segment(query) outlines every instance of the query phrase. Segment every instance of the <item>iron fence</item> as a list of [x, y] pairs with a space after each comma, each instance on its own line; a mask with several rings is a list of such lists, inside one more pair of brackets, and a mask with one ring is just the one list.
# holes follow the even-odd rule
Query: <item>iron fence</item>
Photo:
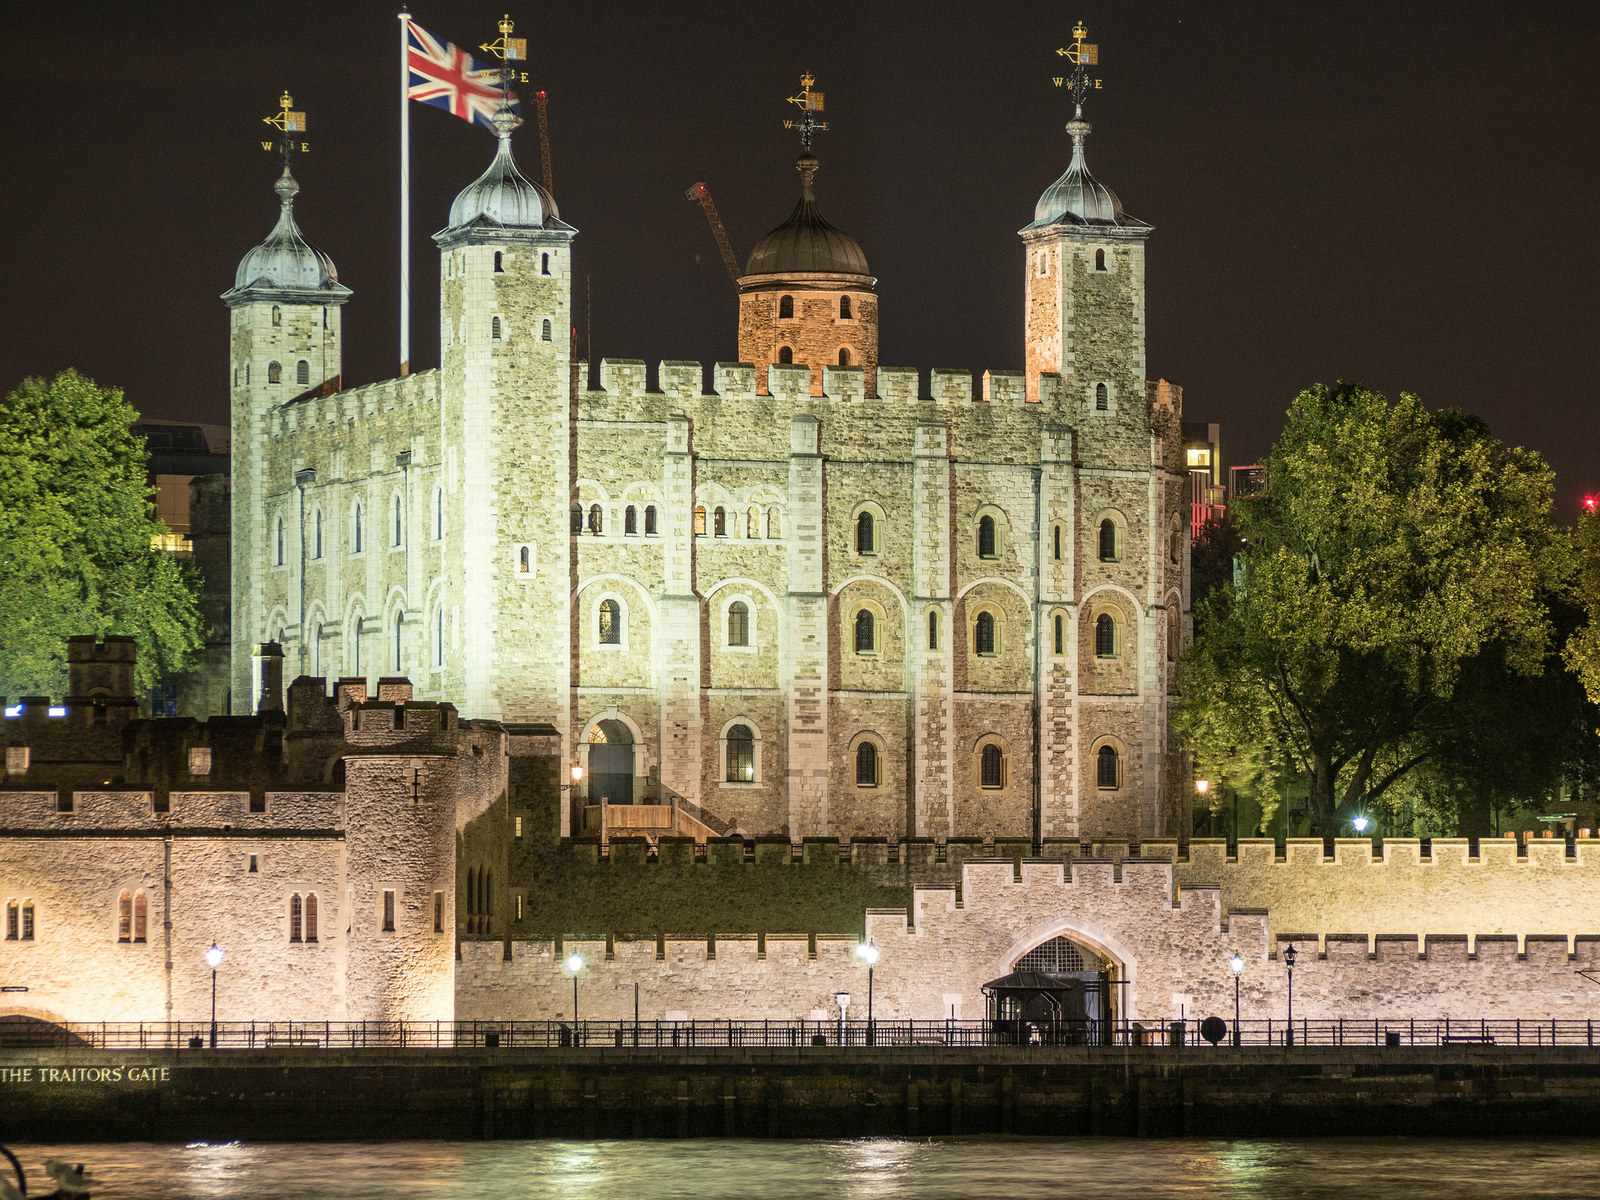
[[467, 1049], [641, 1048], [650, 1050], [935, 1047], [1057, 1046], [1182, 1048], [1196, 1053], [1231, 1047], [1451, 1046], [1594, 1047], [1597, 1022], [1588, 1020], [1478, 1019], [1377, 1019], [1250, 1020], [1206, 1030], [1219, 1040], [1202, 1039], [1197, 1022], [1150, 1023], [1093, 1020], [1038, 1023], [1009, 1020], [849, 1020], [522, 1021], [180, 1022], [21, 1023], [0, 1028], [0, 1049], [76, 1048], [115, 1051], [169, 1051], [212, 1048], [232, 1050]]

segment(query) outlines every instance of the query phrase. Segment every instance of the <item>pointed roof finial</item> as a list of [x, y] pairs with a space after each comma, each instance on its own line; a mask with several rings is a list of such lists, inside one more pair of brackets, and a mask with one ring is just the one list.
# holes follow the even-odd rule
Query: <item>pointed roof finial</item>
[[797, 120], [785, 120], [782, 125], [787, 129], [798, 129], [800, 133], [802, 153], [802, 158], [810, 156], [813, 131], [829, 129], [828, 123], [816, 121], [813, 114], [824, 110], [824, 93], [811, 89], [815, 78], [807, 71], [801, 77], [801, 91], [799, 95], [788, 97], [786, 102], [797, 105], [802, 110], [802, 116]]
[[[501, 108], [493, 118], [498, 136], [508, 138], [511, 130], [519, 121], [511, 110], [515, 99], [509, 87], [513, 81], [527, 82], [525, 73], [518, 80], [518, 72], [508, 64], [527, 60], [526, 38], [512, 38], [514, 24], [507, 13], [498, 23], [500, 37], [492, 42], [480, 45], [480, 50], [492, 54], [501, 61], [502, 65], [498, 73], [502, 99]], [[501, 121], [502, 112], [512, 117], [509, 123]]]
[[[279, 143], [284, 165], [283, 174], [275, 188], [285, 204], [289, 203], [298, 189], [291, 172], [291, 162], [293, 154], [309, 152], [309, 144], [293, 135], [305, 132], [307, 125], [305, 112], [293, 110], [293, 99], [285, 90], [279, 97], [280, 112], [262, 120], [280, 131]], [[262, 149], [271, 151], [272, 142], [263, 142]]]
[[[1072, 31], [1074, 40], [1069, 47], [1056, 49], [1058, 56], [1066, 57], [1074, 65], [1070, 76], [1052, 78], [1056, 87], [1066, 86], [1072, 93], [1075, 104], [1074, 123], [1083, 122], [1083, 106], [1087, 91], [1100, 89], [1101, 83], [1100, 78], [1089, 78], [1085, 67], [1098, 65], [1098, 45], [1087, 42], [1088, 31], [1080, 19]], [[1075, 132], [1074, 141], [1080, 140]], [[1089, 132], [1086, 125], [1082, 133]]]

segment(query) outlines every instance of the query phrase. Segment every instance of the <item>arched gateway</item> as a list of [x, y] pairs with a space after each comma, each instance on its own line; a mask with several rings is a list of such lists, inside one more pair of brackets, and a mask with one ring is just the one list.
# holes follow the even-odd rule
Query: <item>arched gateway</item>
[[1000, 1037], [1022, 1043], [1110, 1045], [1112, 1024], [1115, 1018], [1114, 965], [1090, 948], [1060, 934], [1037, 945], [1019, 957], [1008, 974], [983, 985], [989, 1017]]

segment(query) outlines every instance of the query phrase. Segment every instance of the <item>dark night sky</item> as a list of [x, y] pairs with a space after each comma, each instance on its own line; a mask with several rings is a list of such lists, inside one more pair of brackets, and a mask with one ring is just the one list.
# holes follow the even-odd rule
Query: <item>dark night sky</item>
[[[735, 299], [702, 214], [682, 197], [689, 183], [707, 181], [741, 256], [793, 207], [795, 140], [779, 126], [803, 68], [816, 74], [833, 128], [818, 137], [820, 206], [832, 221], [859, 238], [880, 281], [883, 363], [918, 367], [1021, 368], [1022, 258], [1016, 233], [1068, 158], [1066, 97], [1049, 83], [1079, 15], [1103, 53], [1089, 163], [1132, 213], [1155, 225], [1148, 263], [1149, 371], [1184, 384], [1188, 419], [1222, 421], [1225, 458], [1250, 462], [1276, 437], [1288, 400], [1308, 382], [1344, 378], [1481, 413], [1501, 437], [1540, 450], [1557, 470], [1557, 516], [1570, 520], [1582, 492], [1600, 489], [1596, 391], [1600, 5], [1520, 4], [1048, 3], [587, 3], [525, 4], [512, 13], [550, 102], [556, 194], [564, 217], [580, 229], [577, 271], [592, 276], [595, 356], [721, 360], [735, 355]], [[12, 79], [3, 127], [5, 268], [0, 274], [0, 388], [71, 365], [125, 390], [148, 416], [226, 422], [225, 290], [238, 260], [273, 224], [275, 163], [257, 147], [283, 87], [310, 114], [312, 154], [300, 164], [299, 222], [356, 293], [345, 311], [347, 381], [392, 376], [396, 357], [398, 25], [392, 5], [364, 2], [241, 4], [10, 3], [0, 17]], [[437, 364], [435, 232], [453, 195], [489, 163], [492, 137], [436, 110], [413, 105], [414, 364]], [[413, 16], [434, 34], [468, 46], [492, 39], [500, 7], [466, 0], [419, 0]], [[539, 173], [533, 122], [516, 136], [524, 173]]]

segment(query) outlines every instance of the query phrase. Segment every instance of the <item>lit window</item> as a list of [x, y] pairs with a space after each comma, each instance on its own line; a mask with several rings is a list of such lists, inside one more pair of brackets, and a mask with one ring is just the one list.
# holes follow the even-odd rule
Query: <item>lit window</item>
[[294, 943], [302, 942], [303, 904], [301, 896], [297, 893], [291, 896], [289, 907], [289, 942]]
[[978, 612], [974, 626], [974, 652], [982, 656], [993, 656], [996, 652], [995, 621], [993, 615], [987, 611]]
[[20, 905], [15, 901], [8, 901], [6, 908], [6, 931], [5, 936], [6, 940], [14, 941], [19, 939], [19, 927]]
[[857, 787], [877, 787], [879, 782], [879, 757], [876, 745], [869, 741], [864, 741], [857, 746], [855, 768]]
[[1114, 657], [1116, 652], [1115, 625], [1114, 619], [1110, 614], [1102, 613], [1096, 618], [1095, 633], [1096, 653], [1098, 657]]
[[622, 638], [622, 614], [620, 605], [614, 598], [601, 601], [598, 612], [598, 629], [600, 644], [620, 645]]
[[871, 512], [863, 512], [858, 515], [856, 526], [856, 549], [859, 554], [871, 554], [875, 553], [874, 532], [874, 521]]
[[132, 939], [134, 943], [146, 943], [148, 927], [148, 896], [142, 889], [135, 892], [133, 899], [133, 922]]
[[1116, 789], [1119, 785], [1119, 757], [1116, 749], [1108, 745], [1101, 747], [1097, 753], [1097, 787], [1101, 789]]
[[1117, 561], [1117, 530], [1115, 521], [1110, 518], [1104, 518], [1099, 527], [1098, 545], [1099, 557], [1101, 561]]
[[707, 531], [707, 514], [706, 509], [703, 505], [695, 507], [693, 515], [693, 531], [696, 536], [704, 536]]
[[749, 608], [743, 601], [736, 601], [728, 608], [728, 645], [744, 647], [749, 645]]
[[35, 931], [35, 909], [32, 901], [27, 901], [22, 904], [21, 913], [21, 927], [20, 940], [34, 941]]
[[747, 725], [737, 724], [729, 729], [727, 736], [727, 750], [726, 781], [732, 783], [747, 783], [755, 781], [754, 747], [753, 733]]
[[132, 911], [132, 898], [130, 893], [125, 890], [120, 893], [118, 900], [118, 928], [117, 939], [119, 943], [131, 943]]
[[983, 559], [993, 559], [997, 557], [996, 523], [992, 516], [986, 515], [979, 520], [977, 542], [978, 556]]
[[305, 942], [315, 944], [318, 940], [318, 902], [315, 894], [308, 894], [305, 899]]
[[854, 649], [859, 654], [870, 654], [876, 650], [875, 638], [876, 634], [875, 617], [869, 609], [862, 609], [855, 615], [854, 628]]
[[601, 507], [597, 503], [590, 506], [588, 512], [588, 530], [591, 534], [598, 535], [603, 532], [603, 516]]
[[1191, 468], [1208, 468], [1210, 464], [1210, 452], [1208, 448], [1187, 448], [1186, 453], [1187, 466]]
[[1002, 751], [998, 745], [990, 744], [983, 746], [980, 757], [980, 786], [984, 788], [999, 788], [1004, 786], [1004, 763]]
[[280, 363], [276, 361], [273, 361], [268, 363], [268, 382], [271, 384], [281, 383], [282, 377], [282, 371]]

